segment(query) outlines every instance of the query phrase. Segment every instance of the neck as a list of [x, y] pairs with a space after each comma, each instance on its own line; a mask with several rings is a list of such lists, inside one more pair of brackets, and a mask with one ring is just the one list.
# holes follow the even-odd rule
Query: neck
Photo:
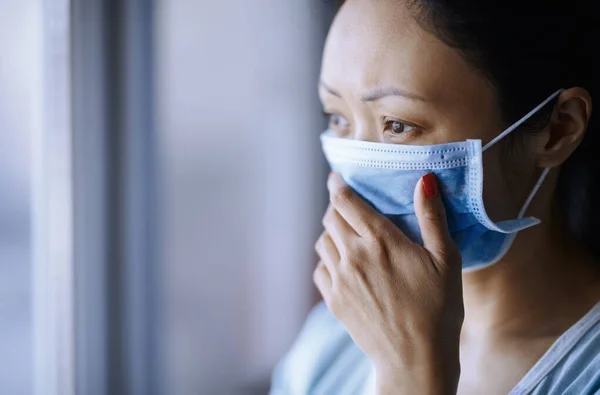
[[600, 265], [594, 264], [592, 259], [584, 253], [584, 249], [565, 239], [564, 232], [559, 232], [560, 227], [544, 219], [542, 224], [519, 233], [516, 238], [509, 252], [501, 261], [485, 269], [463, 274], [463, 286], [465, 310], [465, 320], [462, 333], [472, 334], [483, 333], [489, 336], [558, 336], [578, 320], [598, 301], [600, 294], [597, 287], [600, 271]]

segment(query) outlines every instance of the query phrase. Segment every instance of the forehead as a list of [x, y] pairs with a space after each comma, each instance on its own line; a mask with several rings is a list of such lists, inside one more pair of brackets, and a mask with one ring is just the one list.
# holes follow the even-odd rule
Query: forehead
[[448, 46], [432, 34], [421, 27], [414, 17], [414, 10], [410, 9], [400, 0], [347, 0], [340, 10], [330, 30], [324, 51], [321, 75], [322, 80], [339, 90], [343, 96], [359, 96], [362, 92], [384, 85], [393, 85], [418, 94], [432, 101], [447, 102], [468, 96], [480, 100], [477, 96], [489, 85], [484, 77], [465, 61], [458, 51]]

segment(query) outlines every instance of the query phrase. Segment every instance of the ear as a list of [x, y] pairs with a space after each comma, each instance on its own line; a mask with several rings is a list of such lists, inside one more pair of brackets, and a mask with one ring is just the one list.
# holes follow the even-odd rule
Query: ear
[[559, 166], [566, 161], [580, 144], [586, 132], [592, 110], [592, 100], [588, 91], [582, 88], [576, 87], [563, 91], [560, 95], [549, 125], [541, 132], [540, 139], [541, 139], [538, 154], [538, 166], [545, 168], [551, 168]]

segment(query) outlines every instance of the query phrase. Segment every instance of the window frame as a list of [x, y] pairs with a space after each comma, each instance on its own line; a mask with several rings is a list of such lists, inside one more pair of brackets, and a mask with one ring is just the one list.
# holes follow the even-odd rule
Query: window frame
[[160, 292], [158, 278], [158, 259], [156, 195], [156, 164], [153, 110], [153, 2], [137, 0], [42, 0], [40, 20], [42, 52], [39, 84], [42, 88], [42, 100], [36, 104], [37, 120], [33, 140], [33, 228], [34, 356], [35, 394], [54, 395], [150, 394], [161, 393], [161, 347], [159, 340]]

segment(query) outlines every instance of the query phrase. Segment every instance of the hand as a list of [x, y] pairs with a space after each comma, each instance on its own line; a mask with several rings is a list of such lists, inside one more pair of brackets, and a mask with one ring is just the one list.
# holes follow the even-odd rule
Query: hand
[[314, 281], [330, 310], [344, 325], [355, 342], [370, 358], [376, 368], [379, 393], [455, 393], [460, 369], [458, 355], [460, 332], [464, 315], [462, 296], [461, 257], [451, 238], [447, 227], [445, 211], [439, 193], [435, 176], [429, 173], [419, 181], [414, 192], [415, 209], [422, 235], [423, 247], [410, 241], [401, 230], [362, 199], [335, 173], [331, 173], [328, 181], [331, 203], [323, 219], [325, 229], [315, 246], [321, 260], [314, 272]]

